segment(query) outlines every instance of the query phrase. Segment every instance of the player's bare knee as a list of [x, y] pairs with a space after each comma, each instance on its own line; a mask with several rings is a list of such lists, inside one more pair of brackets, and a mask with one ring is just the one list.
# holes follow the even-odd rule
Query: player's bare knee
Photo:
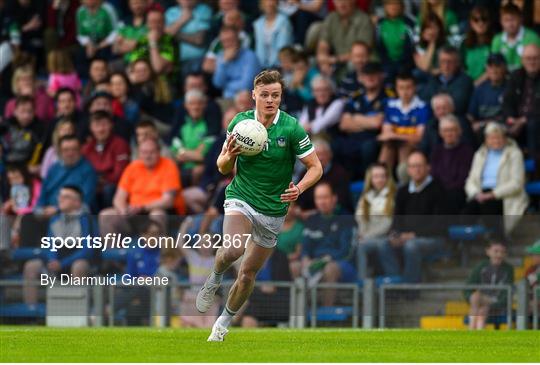
[[242, 285], [250, 286], [251, 285], [255, 282], [256, 275], [256, 271], [252, 270], [242, 270], [239, 272], [238, 279], [239, 283]]
[[218, 255], [224, 263], [230, 264], [236, 261], [243, 254], [241, 250], [234, 248], [222, 248], [218, 251]]

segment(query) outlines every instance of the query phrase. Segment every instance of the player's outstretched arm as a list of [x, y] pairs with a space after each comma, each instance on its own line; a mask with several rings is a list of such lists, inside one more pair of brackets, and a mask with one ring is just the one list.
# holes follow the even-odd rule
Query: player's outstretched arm
[[230, 173], [234, 167], [237, 157], [240, 153], [240, 146], [235, 145], [235, 137], [231, 134], [227, 139], [226, 143], [224, 143], [222, 150], [217, 160], [217, 165], [218, 169], [221, 174], [226, 175]]

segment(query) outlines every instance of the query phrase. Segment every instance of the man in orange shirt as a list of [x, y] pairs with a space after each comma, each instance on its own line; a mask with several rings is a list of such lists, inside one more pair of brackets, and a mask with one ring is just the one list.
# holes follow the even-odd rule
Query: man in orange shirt
[[157, 140], [148, 138], [139, 144], [139, 158], [128, 165], [121, 176], [116, 193], [113, 200], [113, 207], [103, 210], [100, 214], [100, 224], [102, 236], [108, 233], [130, 233], [129, 217], [146, 214], [165, 223], [167, 213], [185, 214], [185, 207], [182, 195], [180, 176], [176, 164], [171, 160], [160, 155], [160, 147]]

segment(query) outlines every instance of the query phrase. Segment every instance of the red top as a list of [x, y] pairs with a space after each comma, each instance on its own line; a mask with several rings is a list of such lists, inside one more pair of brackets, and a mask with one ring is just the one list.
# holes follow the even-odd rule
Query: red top
[[117, 184], [124, 170], [130, 161], [130, 149], [128, 144], [121, 138], [115, 135], [113, 135], [105, 145], [102, 151], [98, 151], [96, 141], [93, 137], [83, 146], [82, 151], [83, 155], [90, 163], [105, 182], [112, 184]]

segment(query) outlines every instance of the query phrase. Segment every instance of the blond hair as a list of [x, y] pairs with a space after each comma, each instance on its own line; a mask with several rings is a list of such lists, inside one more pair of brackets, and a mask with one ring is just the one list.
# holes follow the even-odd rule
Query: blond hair
[[70, 56], [68, 52], [64, 50], [59, 49], [57, 50], [53, 50], [48, 53], [47, 58], [47, 67], [49, 73], [59, 73], [64, 74], [73, 73], [74, 69], [73, 63]]
[[11, 86], [12, 92], [15, 96], [19, 94], [17, 85], [20, 78], [24, 76], [30, 76], [34, 79], [35, 74], [31, 66], [21, 66], [16, 69], [12, 77], [12, 81]]
[[385, 206], [384, 213], [387, 216], [391, 216], [394, 211], [394, 196], [396, 192], [397, 188], [392, 176], [391, 171], [385, 164], [381, 163], [375, 163], [369, 167], [366, 173], [364, 189], [360, 198], [359, 205], [361, 207], [363, 214], [363, 218], [366, 222], [369, 221], [371, 204], [366, 197], [368, 192], [374, 189], [372, 182], [372, 171], [376, 168], [382, 168], [386, 171], [387, 180], [385, 188], [388, 188], [388, 195]]

